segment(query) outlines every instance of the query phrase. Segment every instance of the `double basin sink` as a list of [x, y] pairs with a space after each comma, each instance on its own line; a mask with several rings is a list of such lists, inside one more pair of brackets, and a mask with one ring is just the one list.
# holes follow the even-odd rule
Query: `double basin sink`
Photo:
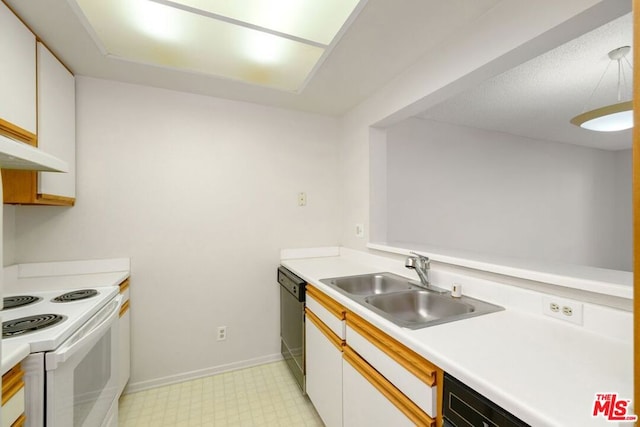
[[323, 279], [319, 281], [335, 289], [351, 299], [399, 326], [411, 329], [417, 329], [503, 310], [504, 308], [480, 300], [465, 296], [457, 298], [452, 297], [450, 293], [440, 293], [423, 288], [409, 279], [387, 272], [370, 274]]

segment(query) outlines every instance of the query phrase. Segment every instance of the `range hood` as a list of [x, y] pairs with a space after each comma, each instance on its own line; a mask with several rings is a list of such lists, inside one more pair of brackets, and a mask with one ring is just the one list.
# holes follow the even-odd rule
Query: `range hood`
[[0, 134], [0, 168], [5, 169], [35, 170], [39, 171], [68, 172], [68, 164], [65, 162], [30, 145], [16, 141]]

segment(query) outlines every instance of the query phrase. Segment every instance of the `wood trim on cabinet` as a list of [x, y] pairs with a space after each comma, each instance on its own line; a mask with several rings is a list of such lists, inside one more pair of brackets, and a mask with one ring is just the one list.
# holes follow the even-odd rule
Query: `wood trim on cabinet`
[[345, 341], [341, 339], [309, 309], [305, 307], [305, 312], [306, 320], [314, 324], [328, 339], [339, 351], [343, 351], [343, 346], [345, 345]]
[[121, 294], [123, 293], [129, 288], [130, 284], [130, 280], [131, 279], [127, 278], [118, 285], [119, 287], [119, 293]]
[[129, 309], [130, 307], [130, 300], [126, 300], [122, 305], [119, 312], [119, 317], [120, 317], [124, 316]]
[[38, 194], [36, 200], [37, 198], [37, 204], [42, 204], [62, 206], [74, 206], [75, 202], [75, 198], [71, 197], [46, 194]]
[[2, 376], [2, 395], [1, 404], [4, 405], [17, 393], [24, 387], [24, 382], [23, 380], [24, 372], [21, 368], [21, 364], [18, 364]]
[[430, 387], [437, 385], [437, 373], [441, 370], [415, 352], [369, 323], [357, 315], [349, 311], [346, 315], [347, 325], [366, 339]]
[[11, 426], [12, 427], [24, 427], [24, 426], [26, 422], [26, 416], [23, 412], [23, 414], [21, 414]]
[[346, 309], [340, 304], [310, 284], [306, 284], [306, 294], [311, 296], [330, 312], [334, 315], [340, 320], [344, 320], [345, 318]]
[[33, 171], [14, 170], [2, 169], [3, 195], [4, 203], [19, 204], [33, 204], [35, 201], [35, 197], [37, 190], [37, 173]]
[[37, 194], [37, 185], [38, 175], [36, 171], [14, 170], [2, 169], [3, 201], [6, 204], [38, 205], [61, 206], [74, 206], [75, 202], [75, 198], [44, 194]]
[[637, 43], [640, 43], [640, 0], [633, 0], [632, 6], [633, 12], [634, 41], [633, 46], [633, 112], [635, 125], [632, 134], [632, 177], [633, 221], [633, 250], [634, 280], [633, 315], [634, 321], [634, 403], [636, 408], [640, 408], [640, 273], [640, 226], [640, 103], [640, 47]]
[[33, 146], [37, 146], [37, 135], [26, 130], [7, 121], [0, 118], [0, 134], [4, 135], [10, 138], [27, 144]]
[[352, 349], [346, 344], [343, 353], [343, 358], [371, 384], [381, 393], [408, 418], [418, 426], [424, 426], [435, 427], [435, 420], [430, 417], [391, 383], [365, 361]]

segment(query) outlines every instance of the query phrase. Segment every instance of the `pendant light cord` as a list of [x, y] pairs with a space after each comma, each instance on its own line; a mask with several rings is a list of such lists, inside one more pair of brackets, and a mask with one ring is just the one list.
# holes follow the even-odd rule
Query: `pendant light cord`
[[[610, 60], [600, 78], [597, 84], [591, 93], [585, 104], [583, 108], [583, 112], [586, 112], [595, 93], [599, 87], [605, 76], [608, 70], [608, 69], [613, 61], [611, 60]], [[618, 87], [620, 83], [618, 79]]]

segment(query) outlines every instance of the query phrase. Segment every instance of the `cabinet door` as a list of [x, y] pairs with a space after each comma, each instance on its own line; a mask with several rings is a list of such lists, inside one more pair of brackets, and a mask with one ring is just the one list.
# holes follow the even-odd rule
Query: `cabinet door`
[[47, 195], [75, 199], [76, 178], [75, 169], [75, 78], [44, 45], [38, 42], [37, 47], [38, 72], [38, 148], [67, 162], [69, 166], [69, 173], [38, 172], [38, 178], [37, 193], [47, 199]]
[[4, 3], [0, 2], [0, 101], [0, 129], [3, 133], [34, 145], [36, 130], [36, 37], [13, 13]]
[[127, 299], [121, 308], [119, 323], [119, 375], [118, 382], [119, 394], [122, 393], [130, 377], [130, 319], [129, 300]]
[[336, 335], [331, 339], [326, 335], [333, 332], [309, 311], [307, 311], [305, 325], [305, 344], [306, 392], [323, 421], [326, 427], [337, 427], [342, 426], [342, 358], [341, 348], [342, 342]]
[[343, 420], [345, 426], [354, 427], [387, 426], [435, 426], [435, 421], [422, 412], [419, 408], [369, 365], [356, 353], [347, 346], [344, 351], [343, 370]]

